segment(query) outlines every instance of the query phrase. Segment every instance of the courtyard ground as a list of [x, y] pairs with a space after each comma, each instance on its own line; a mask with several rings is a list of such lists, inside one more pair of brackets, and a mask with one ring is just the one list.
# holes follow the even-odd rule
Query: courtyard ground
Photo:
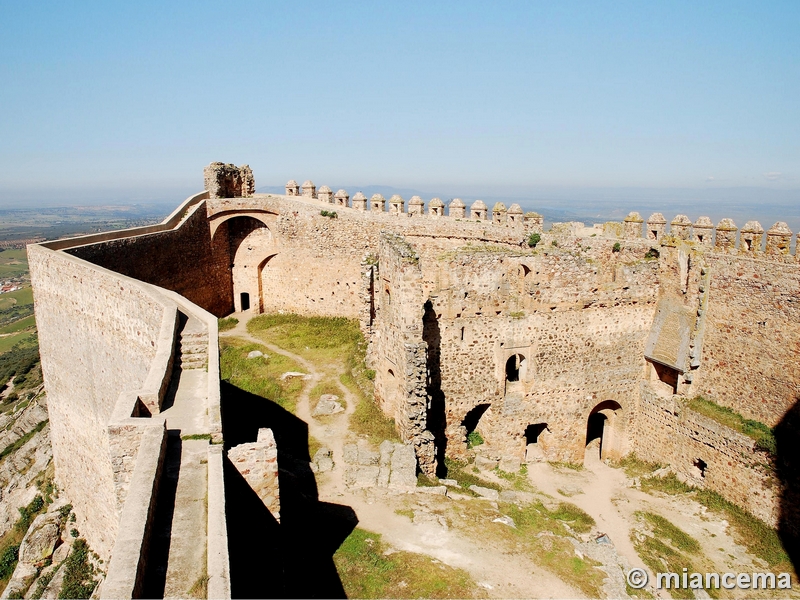
[[[545, 463], [529, 464], [518, 474], [479, 470], [470, 465], [463, 468], [469, 481], [477, 477], [489, 487], [505, 491], [496, 499], [481, 498], [463, 487], [450, 485], [445, 496], [441, 487], [418, 487], [413, 493], [377, 487], [354, 489], [345, 484], [344, 444], [356, 442], [376, 444], [375, 436], [355, 431], [350, 421], [363, 399], [355, 388], [342, 383], [352, 377], [346, 358], [330, 347], [298, 346], [295, 340], [287, 350], [286, 332], [248, 326], [248, 316], [237, 313], [238, 324], [220, 334], [224, 343], [255, 344], [268, 356], [286, 357], [304, 374], [302, 388], [293, 398], [292, 412], [308, 425], [311, 457], [320, 446], [330, 448], [335, 466], [331, 471], [316, 474], [319, 501], [351, 506], [358, 518], [358, 526], [334, 557], [344, 589], [349, 596], [538, 598], [613, 597], [709, 597], [704, 591], [654, 589], [653, 580], [643, 591], [626, 586], [625, 574], [631, 567], [667, 571], [754, 573], [790, 568], [790, 564], [760, 559], [720, 513], [709, 510], [689, 493], [670, 494], [653, 488], [643, 492], [638, 482], [656, 467], [625, 470], [601, 461], [596, 447], [587, 449], [585, 464], [579, 469]], [[719, 590], [710, 590], [710, 598], [800, 597], [796, 590]], [[321, 391], [338, 395], [346, 410], [334, 415], [312, 418], [312, 409]], [[451, 587], [419, 583], [420, 576], [435, 577], [438, 568]], [[363, 582], [373, 576], [379, 581], [372, 588]], [[380, 547], [378, 556], [363, 549]]]

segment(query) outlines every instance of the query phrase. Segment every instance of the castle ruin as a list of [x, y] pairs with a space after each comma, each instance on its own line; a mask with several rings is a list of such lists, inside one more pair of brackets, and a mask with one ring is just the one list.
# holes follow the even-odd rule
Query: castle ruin
[[602, 458], [618, 459], [634, 451], [642, 459], [664, 462], [696, 486], [710, 488], [774, 527], [784, 527], [790, 484], [776, 485], [769, 454], [752, 439], [689, 409], [686, 401], [699, 395], [772, 427], [784, 422], [800, 397], [800, 255], [790, 253], [793, 234], [783, 222], [766, 229], [755, 220], [740, 228], [728, 218], [715, 225], [707, 218], [628, 215], [623, 222], [585, 228], [581, 223], [556, 224], [545, 232], [541, 215], [498, 203], [432, 200], [374, 197], [289, 180], [284, 194], [257, 194], [250, 168], [213, 162], [205, 171], [206, 190], [189, 198], [159, 225], [30, 245], [29, 256], [44, 377], [48, 395], [57, 482], [74, 504], [80, 530], [102, 558], [111, 560], [102, 595], [125, 598], [140, 594], [152, 522], [168, 445], [167, 424], [176, 412], [163, 404], [176, 364], [185, 367], [180, 382], [194, 381], [187, 403], [199, 411], [185, 431], [208, 436], [214, 443], [184, 450], [202, 453], [205, 468], [197, 475], [207, 488], [206, 543], [210, 597], [230, 597], [230, 575], [226, 532], [217, 319], [235, 312], [287, 312], [358, 319], [368, 345], [367, 365], [375, 371], [375, 397], [407, 443], [413, 444], [419, 469], [430, 476], [443, 475], [444, 458], [466, 456], [468, 435], [480, 427], [483, 459], [509, 464], [536, 461], [582, 462], [587, 442], [599, 439]]

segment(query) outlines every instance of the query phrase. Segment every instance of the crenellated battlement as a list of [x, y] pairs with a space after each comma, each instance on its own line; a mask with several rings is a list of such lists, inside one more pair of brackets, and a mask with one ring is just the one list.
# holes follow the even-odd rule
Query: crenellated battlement
[[[715, 252], [775, 257], [791, 256], [790, 250], [793, 233], [785, 222], [777, 222], [766, 232], [757, 220], [748, 221], [740, 230], [732, 219], [724, 218], [715, 226], [708, 216], [701, 216], [693, 224], [687, 215], [677, 214], [669, 223], [661, 212], [653, 213], [646, 220], [635, 210], [626, 216], [621, 225], [603, 227], [604, 235], [631, 240], [669, 241], [669, 239], [689, 241]], [[360, 191], [351, 198], [343, 188], [333, 194], [329, 186], [322, 186], [318, 192], [310, 180], [302, 185], [302, 195], [296, 181], [290, 180], [286, 185], [286, 196], [303, 196], [344, 208], [409, 218], [445, 218], [483, 222], [496, 226], [517, 228], [526, 233], [543, 233], [543, 216], [534, 212], [524, 213], [519, 204], [515, 203], [508, 207], [502, 202], [495, 203], [491, 210], [483, 200], [476, 200], [469, 207], [459, 198], [454, 198], [447, 204], [437, 197], [430, 199], [426, 210], [425, 201], [416, 194], [407, 201], [396, 193], [388, 201], [380, 194], [375, 194], [368, 200]], [[575, 235], [582, 227], [557, 227], [551, 230], [554, 234]]]
[[383, 195], [376, 193], [369, 199], [360, 191], [351, 197], [346, 190], [340, 189], [334, 194], [329, 186], [324, 185], [317, 190], [312, 181], [306, 181], [301, 188], [295, 180], [290, 180], [285, 187], [285, 196], [310, 198], [341, 208], [347, 208], [374, 213], [387, 213], [394, 216], [408, 217], [449, 218], [460, 220], [484, 221], [493, 225], [515, 227], [530, 233], [543, 233], [543, 218], [540, 214], [533, 212], [524, 213], [519, 204], [515, 203], [508, 208], [501, 202], [496, 203], [490, 212], [483, 200], [477, 200], [469, 206], [469, 216], [467, 216], [467, 205], [459, 198], [454, 198], [447, 204], [436, 196], [429, 201], [426, 211], [425, 201], [418, 195], [413, 196], [407, 201], [398, 194], [392, 195], [388, 201]]

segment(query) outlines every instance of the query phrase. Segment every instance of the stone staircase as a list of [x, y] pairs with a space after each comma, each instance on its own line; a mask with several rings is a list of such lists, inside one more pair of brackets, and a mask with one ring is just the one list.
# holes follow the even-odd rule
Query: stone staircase
[[180, 329], [176, 352], [175, 367], [182, 370], [199, 369], [206, 369], [208, 364], [208, 333], [204, 326], [199, 320], [181, 313], [180, 318]]

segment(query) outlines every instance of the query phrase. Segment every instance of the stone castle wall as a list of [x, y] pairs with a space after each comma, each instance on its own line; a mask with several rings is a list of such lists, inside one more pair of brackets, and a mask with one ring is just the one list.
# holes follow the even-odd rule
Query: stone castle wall
[[217, 316], [228, 314], [233, 310], [231, 274], [228, 243], [223, 230], [212, 245], [206, 214], [206, 204], [202, 201], [192, 206], [188, 206], [182, 220], [174, 228], [128, 237], [120, 237], [70, 248], [64, 251], [80, 258], [126, 276], [174, 291]]
[[121, 391], [140, 389], [145, 382], [156, 354], [165, 308], [164, 304], [135, 281], [41, 246], [30, 246], [28, 252], [33, 287], [43, 375], [46, 382], [57, 483], [75, 505], [78, 528], [101, 557], [108, 558], [115, 540], [119, 516], [116, 480], [112, 458], [114, 451], [109, 439], [108, 426]]
[[[607, 399], [620, 403], [627, 429], [631, 428], [638, 388], [644, 370], [643, 345], [649, 331], [656, 300], [658, 261], [644, 259], [648, 245], [628, 249], [618, 263], [601, 268], [599, 259], [612, 257], [612, 241], [592, 240], [593, 247], [569, 244], [556, 247], [545, 244], [539, 250], [465, 246], [447, 249], [448, 244], [423, 243], [418, 237], [404, 238], [418, 258], [419, 283], [394, 275], [396, 258], [382, 246], [378, 257], [380, 286], [376, 286], [378, 331], [370, 351], [379, 396], [391, 406], [403, 405], [403, 397], [390, 401], [391, 375], [399, 349], [421, 336], [427, 349], [429, 378], [438, 379], [443, 399], [442, 415], [430, 415], [444, 430], [448, 455], [462, 456], [466, 450], [464, 420], [479, 405], [490, 405], [480, 420], [480, 432], [498, 454], [524, 458], [526, 426], [548, 423], [548, 459], [582, 462], [588, 412]], [[506, 361], [515, 355], [523, 356], [525, 366], [519, 382], [506, 387]], [[427, 320], [425, 303], [430, 301]]]
[[776, 425], [790, 407], [800, 400], [800, 322], [800, 264], [777, 262], [766, 257], [733, 256], [707, 252], [705, 257], [709, 278], [709, 298], [701, 364], [694, 387], [696, 393], [770, 426]]
[[[780, 484], [770, 469], [771, 458], [765, 451], [757, 449], [753, 439], [685, 407], [685, 399], [661, 392], [648, 382], [642, 382], [638, 425], [636, 433], [635, 449], [640, 458], [671, 467], [681, 479], [694, 486], [711, 489], [775, 528], [781, 516], [780, 497]], [[703, 464], [703, 470], [698, 467], [700, 460]]]

